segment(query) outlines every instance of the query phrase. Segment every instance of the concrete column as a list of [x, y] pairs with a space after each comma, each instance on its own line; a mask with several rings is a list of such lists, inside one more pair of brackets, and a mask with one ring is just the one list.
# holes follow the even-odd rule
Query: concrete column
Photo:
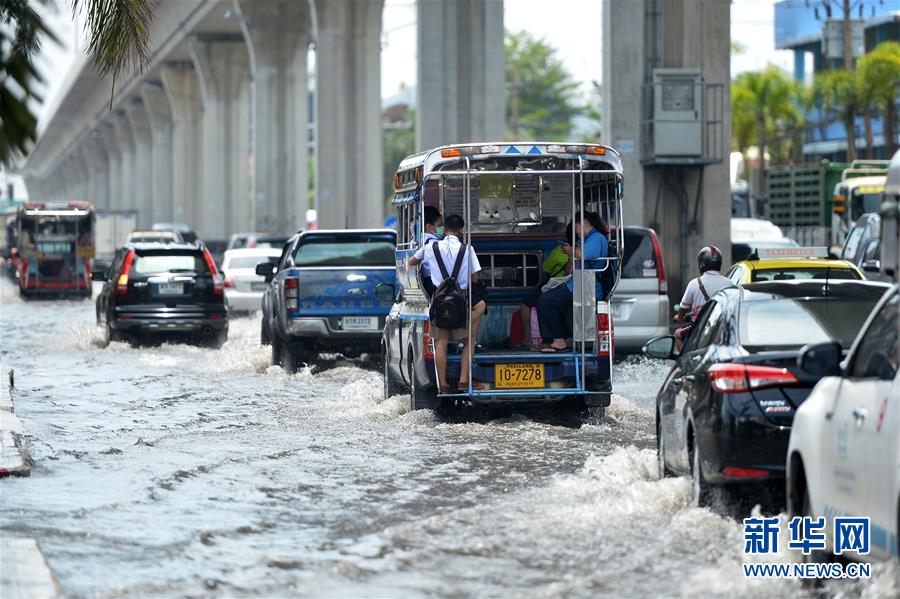
[[281, 0], [266, 2], [235, 0], [235, 6], [243, 13], [242, 28], [249, 51], [253, 88], [253, 116], [252, 139], [253, 156], [251, 229], [289, 234], [304, 226], [307, 206], [308, 114], [307, 67], [309, 12], [307, 3], [294, 0]]
[[108, 185], [109, 181], [108, 166], [108, 156], [101, 132], [95, 130], [90, 132], [82, 147], [83, 154], [87, 163], [89, 172], [88, 179], [88, 198], [97, 209], [109, 209], [109, 202]]
[[115, 140], [118, 157], [118, 188], [117, 209], [137, 210], [135, 187], [136, 183], [134, 175], [135, 160], [134, 162], [135, 150], [134, 137], [130, 123], [127, 117], [122, 111], [118, 111], [112, 118], [112, 136]]
[[[696, 276], [695, 254], [702, 246], [712, 244], [722, 249], [725, 264], [730, 264], [730, 192], [728, 152], [730, 147], [730, 0], [708, 0], [702, 3], [691, 0], [604, 2], [604, 141], [626, 149], [625, 141], [634, 142], [636, 155], [623, 154], [625, 173], [624, 215], [626, 224], [646, 224], [656, 228], [664, 247], [665, 265], [672, 300], [679, 297], [690, 278]], [[651, 80], [653, 67], [699, 69], [707, 83], [724, 83], [720, 148], [716, 152], [723, 161], [706, 165], [651, 165], [640, 162], [641, 120], [651, 116], [643, 113], [637, 92], [642, 84]]]
[[234, 41], [218, 39], [212, 40], [199, 37], [191, 44], [190, 54], [199, 78], [201, 95], [203, 102], [203, 216], [200, 231], [201, 237], [212, 239], [225, 239], [231, 234], [248, 228], [250, 215], [249, 162], [249, 123], [250, 111], [249, 60], [247, 47], [241, 37]]
[[359, 0], [352, 2], [317, 2], [318, 29], [316, 54], [317, 102], [316, 176], [318, 219], [321, 227], [374, 227], [383, 224], [387, 198], [382, 197], [383, 152], [380, 92], [380, 44], [382, 0]]
[[151, 155], [152, 171], [150, 179], [151, 202], [149, 222], [173, 222], [174, 218], [172, 167], [172, 117], [169, 102], [162, 84], [155, 82], [143, 84], [141, 95], [148, 114], [151, 133]]
[[452, 2], [421, 0], [417, 3], [418, 53], [416, 120], [416, 148], [422, 150], [446, 144], [479, 141], [500, 141], [505, 139], [505, 64], [503, 10], [503, 0], [456, 0]]
[[203, 170], [202, 103], [199, 80], [191, 62], [167, 63], [161, 70], [161, 78], [166, 96], [168, 100], [172, 123], [172, 220], [187, 223], [196, 230], [201, 226], [200, 220], [203, 191]]
[[155, 199], [151, 196], [152, 188], [153, 169], [152, 162], [152, 140], [148, 112], [142, 100], [136, 98], [126, 106], [125, 111], [130, 124], [134, 143], [133, 180], [134, 205], [138, 213], [138, 227], [147, 227], [152, 226], [151, 206]]
[[107, 160], [107, 175], [108, 205], [111, 210], [115, 210], [122, 209], [123, 205], [121, 182], [121, 158], [119, 151], [118, 139], [114, 132], [114, 125], [110, 119], [104, 122], [99, 130], [100, 136], [106, 150]]
[[88, 195], [88, 182], [89, 170], [80, 147], [76, 147], [71, 153], [69, 159], [73, 177], [72, 200], [82, 201], [89, 200]]

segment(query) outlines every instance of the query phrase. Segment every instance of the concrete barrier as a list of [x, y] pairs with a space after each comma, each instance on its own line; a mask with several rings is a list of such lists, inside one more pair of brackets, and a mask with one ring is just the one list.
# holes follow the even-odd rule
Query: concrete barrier
[[51, 599], [63, 596], [58, 582], [50, 569], [44, 556], [36, 540], [25, 538], [0, 539], [0, 597], [7, 599]]
[[0, 378], [0, 477], [13, 475], [20, 476], [28, 476], [30, 472], [30, 460], [23, 447], [24, 428], [19, 418], [15, 415], [11, 392], [14, 386], [14, 373], [13, 369], [7, 369]]

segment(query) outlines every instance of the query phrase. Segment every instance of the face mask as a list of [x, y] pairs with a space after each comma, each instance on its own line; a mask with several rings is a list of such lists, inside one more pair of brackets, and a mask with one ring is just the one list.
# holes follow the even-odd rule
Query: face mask
[[441, 226], [435, 228], [435, 236], [442, 240], [445, 235], [445, 231], [443, 226]]

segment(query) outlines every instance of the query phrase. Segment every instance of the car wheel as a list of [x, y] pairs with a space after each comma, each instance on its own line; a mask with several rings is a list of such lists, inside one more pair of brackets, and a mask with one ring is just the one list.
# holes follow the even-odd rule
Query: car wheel
[[212, 347], [216, 349], [220, 349], [224, 345], [227, 340], [227, 330], [223, 330], [215, 333], [211, 339], [210, 343]]
[[271, 344], [272, 366], [282, 366], [282, 342], [279, 335], [277, 333], [272, 335]]
[[710, 503], [710, 488], [708, 484], [705, 480], [702, 472], [700, 451], [695, 439], [691, 445], [691, 466], [692, 488], [692, 504], [696, 507], [707, 507]]
[[408, 406], [408, 410], [411, 411], [422, 409], [434, 409], [438, 404], [438, 399], [433, 388], [429, 389], [422, 384], [417, 379], [412, 357], [410, 356], [409, 363], [410, 391]]
[[401, 392], [399, 386], [394, 379], [389, 367], [386, 350], [383, 344], [382, 347], [382, 361], [383, 377], [384, 381], [383, 386], [383, 395], [385, 400], [392, 396], [397, 395]]
[[[826, 551], [817, 550], [813, 550], [807, 555], [801, 554], [801, 559], [804, 564], [819, 564], [834, 562], [834, 556]], [[804, 485], [804, 493], [800, 517], [813, 517], [811, 506], [811, 498], [808, 487]], [[824, 584], [824, 579], [817, 578], [813, 579], [805, 579], [801, 579], [801, 586], [811, 589], [820, 589]]]
[[672, 471], [667, 465], [665, 459], [665, 439], [659, 426], [657, 426], [657, 453], [658, 475], [660, 480], [665, 478], [672, 477], [674, 473]]
[[264, 314], [261, 323], [260, 343], [264, 346], [272, 344], [272, 337], [270, 329], [267, 325], [267, 321]]

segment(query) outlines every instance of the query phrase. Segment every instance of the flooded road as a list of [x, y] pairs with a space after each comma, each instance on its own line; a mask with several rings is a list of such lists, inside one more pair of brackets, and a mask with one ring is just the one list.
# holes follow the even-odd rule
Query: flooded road
[[[16, 411], [31, 434], [32, 476], [0, 481], [1, 534], [37, 537], [67, 595], [76, 597], [249, 595], [380, 596], [795, 596], [803, 591], [796, 581], [746, 580], [742, 573], [742, 532], [738, 522], [689, 505], [690, 488], [687, 479], [656, 480], [653, 408], [655, 394], [668, 366], [634, 358], [616, 367], [614, 401], [603, 423], [582, 426], [522, 415], [477, 422], [441, 422], [429, 410], [401, 414], [399, 397], [383, 401], [381, 374], [349, 363], [290, 376], [270, 364], [269, 350], [258, 345], [259, 319], [233, 320], [228, 341], [220, 351], [175, 344], [136, 348], [118, 342], [101, 349], [91, 302], [20, 302], [8, 281], [2, 281], [2, 366], [16, 368]], [[831, 595], [887, 597], [900, 595], [897, 565], [880, 565], [867, 583], [831, 583], [826, 589]], [[792, 559], [786, 550], [772, 562]]]

